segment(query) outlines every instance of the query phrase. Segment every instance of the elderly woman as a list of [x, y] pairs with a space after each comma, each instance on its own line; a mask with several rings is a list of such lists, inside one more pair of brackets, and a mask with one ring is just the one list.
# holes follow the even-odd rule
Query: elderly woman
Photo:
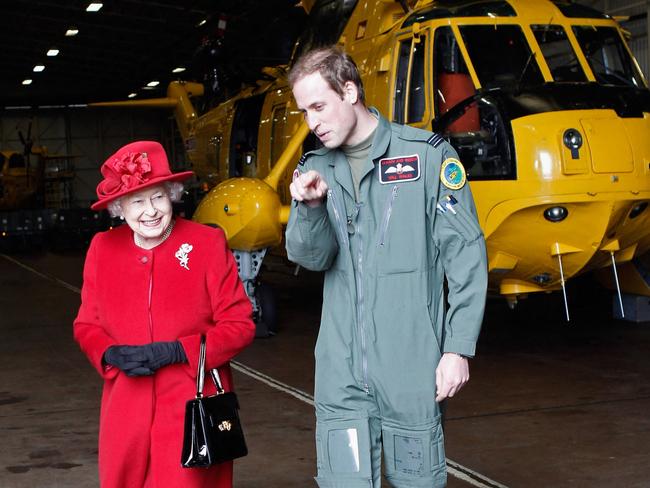
[[[205, 335], [207, 342], [206, 368], [218, 367], [226, 389], [232, 389], [232, 377], [228, 361], [253, 340], [255, 328], [251, 318], [251, 307], [238, 276], [236, 264], [221, 231], [173, 216], [172, 203], [182, 192], [181, 181], [191, 176], [193, 172], [171, 173], [164, 148], [156, 142], [143, 141], [132, 143], [120, 149], [103, 164], [101, 171], [104, 178], [97, 187], [98, 201], [91, 207], [96, 210], [108, 207], [128, 224], [94, 236], [86, 257], [81, 307], [74, 323], [74, 338], [104, 381], [99, 432], [99, 474], [102, 488], [149, 488], [232, 487], [232, 462], [203, 469], [183, 469], [180, 460], [182, 445], [185, 402], [194, 396], [201, 335]], [[214, 385], [206, 382], [206, 394], [214, 394]]]

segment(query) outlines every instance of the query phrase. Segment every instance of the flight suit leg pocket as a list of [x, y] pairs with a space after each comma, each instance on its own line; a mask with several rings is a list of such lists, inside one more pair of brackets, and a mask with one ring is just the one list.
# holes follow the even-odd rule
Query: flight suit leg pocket
[[357, 416], [337, 415], [318, 415], [316, 429], [316, 443], [318, 474], [316, 480], [320, 488], [372, 488], [372, 471], [370, 455], [370, 431], [368, 417], [361, 414]]
[[390, 421], [384, 420], [382, 426], [385, 469], [385, 476], [395, 488], [442, 487], [446, 486], [446, 467], [444, 451], [444, 439], [439, 417], [431, 421], [420, 424], [407, 425]]

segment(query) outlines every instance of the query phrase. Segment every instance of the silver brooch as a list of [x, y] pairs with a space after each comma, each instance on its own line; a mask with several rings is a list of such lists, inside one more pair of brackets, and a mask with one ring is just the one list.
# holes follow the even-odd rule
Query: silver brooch
[[188, 264], [189, 260], [188, 254], [193, 250], [193, 246], [187, 243], [183, 243], [177, 251], [176, 250], [175, 256], [179, 261], [181, 266], [186, 269], [189, 270]]

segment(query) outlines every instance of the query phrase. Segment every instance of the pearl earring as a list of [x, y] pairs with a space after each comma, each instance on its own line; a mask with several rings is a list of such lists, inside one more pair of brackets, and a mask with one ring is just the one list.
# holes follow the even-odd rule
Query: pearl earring
[[121, 214], [119, 218], [121, 218], [119, 219], [123, 221], [124, 220], [124, 216], [122, 215]]

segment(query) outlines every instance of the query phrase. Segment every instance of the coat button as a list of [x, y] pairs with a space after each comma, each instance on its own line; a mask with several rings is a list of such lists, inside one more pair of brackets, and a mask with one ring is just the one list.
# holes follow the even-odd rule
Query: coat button
[[148, 262], [148, 257], [146, 256], [142, 256], [140, 260], [142, 264], [143, 263], [144, 264]]

